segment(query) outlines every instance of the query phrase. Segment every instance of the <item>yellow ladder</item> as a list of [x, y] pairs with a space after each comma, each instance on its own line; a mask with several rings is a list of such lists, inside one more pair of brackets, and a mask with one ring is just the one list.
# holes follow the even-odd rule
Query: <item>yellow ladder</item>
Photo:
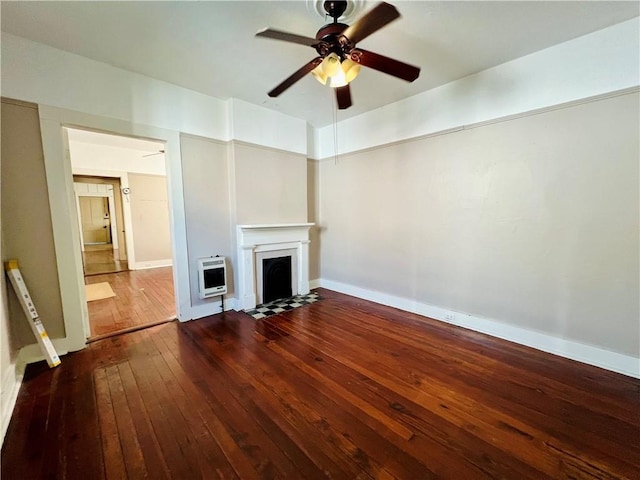
[[60, 364], [61, 362], [57, 353], [40, 319], [19, 269], [17, 260], [9, 260], [5, 265], [5, 269], [22, 307], [30, 326], [47, 361], [48, 365], [52, 368]]

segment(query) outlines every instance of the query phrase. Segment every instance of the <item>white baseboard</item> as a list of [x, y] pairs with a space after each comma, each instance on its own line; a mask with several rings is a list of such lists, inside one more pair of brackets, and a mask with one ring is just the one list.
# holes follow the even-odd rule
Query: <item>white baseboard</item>
[[1, 411], [0, 424], [0, 447], [2, 446], [12, 415], [18, 396], [24, 375], [25, 368], [26, 364], [18, 359], [16, 362], [11, 364], [3, 373], [0, 400]]
[[403, 310], [486, 334], [560, 356], [636, 378], [640, 378], [640, 359], [594, 346], [511, 325], [498, 321], [449, 310], [407, 299], [370, 290], [339, 282], [322, 279], [311, 280], [312, 288], [321, 287]]
[[172, 259], [160, 259], [162, 260], [145, 261], [139, 262], [135, 262], [132, 268], [134, 270], [138, 270], [156, 268], [172, 266], [173, 262]]
[[[188, 312], [185, 312], [186, 314], [184, 319], [179, 320], [183, 322], [197, 319], [221, 313], [221, 307], [220, 302], [218, 299], [217, 301], [204, 304], [189, 308]], [[237, 299], [233, 297], [228, 298], [224, 297], [224, 311], [235, 310], [237, 305]]]
[[232, 298], [225, 298], [224, 309], [224, 311], [237, 310], [237, 305], [238, 303], [236, 298], [234, 297], [230, 297]]

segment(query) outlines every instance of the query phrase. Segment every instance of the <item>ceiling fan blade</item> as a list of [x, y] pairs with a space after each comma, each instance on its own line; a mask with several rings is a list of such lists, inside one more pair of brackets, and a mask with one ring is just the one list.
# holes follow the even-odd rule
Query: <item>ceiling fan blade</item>
[[318, 65], [322, 62], [322, 57], [316, 57], [298, 70], [272, 90], [268, 92], [268, 96], [273, 97], [277, 97], [283, 92], [310, 72]]
[[375, 7], [342, 32], [342, 36], [344, 36], [354, 45], [400, 16], [398, 10], [393, 6], [384, 2], [382, 2]]
[[357, 60], [360, 64], [407, 81], [412, 82], [417, 79], [420, 73], [420, 68], [416, 67], [382, 55], [361, 49], [356, 50], [362, 53]]
[[336, 93], [336, 97], [338, 105], [338, 109], [346, 109], [352, 106], [351, 96], [350, 92], [350, 88], [348, 84], [347, 85], [340, 87], [335, 88]]
[[309, 46], [313, 46], [319, 42], [314, 38], [306, 37], [290, 33], [272, 29], [267, 28], [258, 32], [257, 32], [255, 36], [262, 37], [294, 43]]

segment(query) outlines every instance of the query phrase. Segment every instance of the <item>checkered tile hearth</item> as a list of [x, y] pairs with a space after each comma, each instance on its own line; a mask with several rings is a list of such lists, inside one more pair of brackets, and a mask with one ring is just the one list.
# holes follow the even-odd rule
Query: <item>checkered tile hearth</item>
[[286, 299], [282, 299], [258, 306], [254, 309], [244, 311], [256, 320], [262, 319], [280, 313], [315, 302], [322, 298], [316, 293], [310, 293], [306, 295], [299, 295]]

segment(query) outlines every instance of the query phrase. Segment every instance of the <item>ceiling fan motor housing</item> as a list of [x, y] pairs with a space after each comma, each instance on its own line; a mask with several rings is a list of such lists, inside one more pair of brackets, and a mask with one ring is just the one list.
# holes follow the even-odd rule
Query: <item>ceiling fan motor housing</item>
[[316, 38], [319, 42], [315, 47], [319, 55], [324, 58], [327, 55], [331, 53], [336, 53], [342, 60], [348, 56], [353, 46], [345, 37], [340, 34], [349, 26], [338, 22], [325, 25], [319, 29], [316, 35]]

